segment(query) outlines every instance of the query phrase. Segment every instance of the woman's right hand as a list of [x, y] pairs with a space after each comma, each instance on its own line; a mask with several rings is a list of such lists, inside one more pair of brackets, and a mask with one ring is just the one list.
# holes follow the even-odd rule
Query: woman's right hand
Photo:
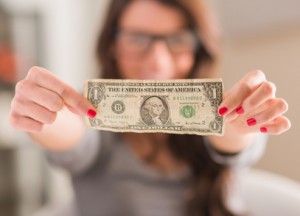
[[72, 88], [60, 80], [44, 68], [36, 67], [32, 67], [29, 71], [27, 77], [17, 83], [16, 88], [15, 95], [12, 101], [11, 106], [10, 120], [11, 124], [14, 128], [32, 133], [38, 133], [44, 131], [45, 125], [50, 125], [54, 123], [57, 117], [57, 113], [65, 106], [74, 113], [92, 118], [95, 117], [96, 113], [92, 104], [86, 99]]

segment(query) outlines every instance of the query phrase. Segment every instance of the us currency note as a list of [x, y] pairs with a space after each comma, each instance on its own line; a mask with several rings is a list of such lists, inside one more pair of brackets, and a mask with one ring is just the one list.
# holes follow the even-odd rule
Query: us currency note
[[101, 130], [105, 130], [117, 132], [135, 132], [140, 133], [159, 132], [179, 134], [218, 135], [223, 135], [224, 129], [223, 117], [219, 116], [218, 112], [218, 108], [222, 101], [223, 97], [223, 83], [221, 79], [195, 79], [173, 80], [124, 80], [98, 79], [96, 80], [86, 80], [84, 88], [84, 96], [94, 105], [97, 110], [97, 116], [94, 118], [86, 118], [88, 127]]

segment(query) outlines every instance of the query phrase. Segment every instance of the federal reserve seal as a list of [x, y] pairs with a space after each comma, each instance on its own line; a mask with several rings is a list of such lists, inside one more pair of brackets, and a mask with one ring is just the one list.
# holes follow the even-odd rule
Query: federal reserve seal
[[122, 101], [118, 100], [116, 101], [114, 101], [111, 106], [112, 111], [117, 114], [120, 114], [124, 112], [125, 110], [125, 105]]

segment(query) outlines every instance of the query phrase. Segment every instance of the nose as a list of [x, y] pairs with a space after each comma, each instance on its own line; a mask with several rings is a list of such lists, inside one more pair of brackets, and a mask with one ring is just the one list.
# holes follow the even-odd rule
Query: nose
[[146, 57], [152, 70], [157, 71], [162, 71], [170, 68], [171, 66], [172, 68], [172, 56], [169, 50], [165, 41], [161, 40], [155, 40], [157, 41], [153, 41], [153, 43]]
[[148, 53], [150, 57], [158, 58], [165, 57], [169, 57], [171, 54], [169, 50], [165, 41], [161, 40], [155, 40], [157, 41], [153, 41], [153, 43], [151, 47], [150, 48], [149, 53]]

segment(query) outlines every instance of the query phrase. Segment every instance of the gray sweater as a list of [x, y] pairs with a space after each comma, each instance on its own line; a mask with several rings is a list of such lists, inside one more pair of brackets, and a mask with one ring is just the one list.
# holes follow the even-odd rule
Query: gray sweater
[[[120, 216], [182, 216], [184, 209], [185, 192], [187, 188], [190, 175], [190, 171], [185, 171], [169, 174], [163, 174], [141, 161], [123, 140], [119, 134], [111, 132], [89, 130], [82, 141], [73, 149], [63, 152], [47, 152], [47, 157], [52, 164], [62, 167], [68, 170], [72, 175], [73, 184], [76, 197], [73, 204], [61, 212], [57, 211], [53, 216]], [[242, 152], [233, 156], [224, 156], [215, 151], [205, 138], [205, 144], [212, 159], [219, 163], [229, 165], [235, 172], [241, 168], [249, 166], [259, 159], [263, 152], [266, 140], [264, 136], [255, 143], [250, 146]], [[242, 207], [239, 201], [238, 189], [232, 181], [231, 193], [228, 199], [228, 206], [234, 210], [239, 211]]]

